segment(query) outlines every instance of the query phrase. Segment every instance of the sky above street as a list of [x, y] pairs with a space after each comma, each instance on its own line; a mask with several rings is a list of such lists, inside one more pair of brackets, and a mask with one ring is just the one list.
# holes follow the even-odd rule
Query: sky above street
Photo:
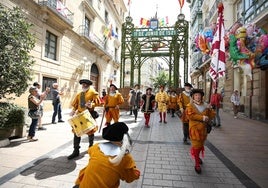
[[[156, 10], [158, 18], [163, 18], [168, 17], [168, 21], [170, 26], [174, 24], [180, 11], [180, 7], [179, 2], [178, 0], [131, 0], [131, 2], [130, 6], [127, 6], [130, 10], [130, 15], [133, 19], [133, 22], [135, 26], [140, 26], [140, 19], [142, 18], [149, 19], [155, 16]], [[189, 21], [190, 17], [190, 13], [189, 4], [185, 1], [184, 5], [182, 9], [182, 13], [185, 14], [185, 19]], [[125, 0], [126, 4], [127, 5], [129, 0]]]

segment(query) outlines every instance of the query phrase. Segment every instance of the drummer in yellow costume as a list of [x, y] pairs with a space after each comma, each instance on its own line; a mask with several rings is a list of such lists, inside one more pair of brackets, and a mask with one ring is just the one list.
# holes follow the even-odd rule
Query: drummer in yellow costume
[[158, 109], [160, 118], [160, 121], [158, 122], [162, 123], [162, 119], [166, 125], [166, 122], [167, 124], [166, 117], [167, 109], [169, 101], [169, 97], [167, 93], [167, 92], [164, 91], [164, 87], [162, 84], [160, 87], [160, 90], [156, 95], [155, 99], [158, 105]]
[[[90, 87], [92, 85], [92, 81], [91, 81], [87, 79], [82, 79], [78, 82], [82, 85], [82, 92], [78, 93], [71, 104], [73, 108], [70, 114], [72, 116], [76, 114], [78, 114], [88, 109], [93, 118], [95, 119], [97, 118], [97, 114], [94, 110], [95, 105], [96, 106], [100, 106], [101, 105], [101, 101], [99, 97], [98, 92], [96, 92], [94, 88]], [[74, 145], [74, 150], [72, 154], [68, 156], [69, 160], [79, 156], [79, 152], [81, 137], [78, 137], [75, 133], [74, 135], [73, 143]], [[93, 145], [94, 139], [94, 133], [98, 128], [99, 127], [95, 127], [88, 135], [89, 143], [89, 147]]]
[[106, 122], [106, 126], [110, 125], [111, 121], [118, 122], [120, 116], [119, 105], [124, 103], [124, 99], [121, 94], [122, 93], [117, 92], [117, 87], [113, 84], [110, 85], [109, 94], [105, 96], [104, 101], [105, 114]]
[[211, 107], [211, 106], [203, 102], [204, 93], [202, 90], [198, 89], [194, 89], [191, 93], [192, 100], [191, 101], [187, 106], [186, 110], [186, 115], [189, 120], [189, 128], [191, 144], [191, 154], [195, 160], [195, 171], [199, 174], [201, 173], [201, 169], [200, 164], [202, 164], [203, 163], [199, 156], [200, 152], [204, 153], [204, 143], [207, 137], [207, 132], [206, 123], [214, 118], [215, 114], [215, 112]]

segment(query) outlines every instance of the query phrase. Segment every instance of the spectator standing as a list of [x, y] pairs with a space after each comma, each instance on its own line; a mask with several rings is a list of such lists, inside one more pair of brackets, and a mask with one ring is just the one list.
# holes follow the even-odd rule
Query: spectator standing
[[38, 92], [36, 87], [32, 86], [29, 89], [30, 96], [29, 94], [28, 99], [28, 103], [29, 113], [28, 113], [32, 120], [31, 124], [30, 125], [29, 132], [27, 138], [30, 142], [36, 141], [39, 139], [35, 138], [35, 133], [36, 127], [38, 123], [38, 120], [40, 116], [39, 107], [42, 102], [45, 99], [41, 96], [39, 100], [38, 96], [39, 97], [37, 92]]
[[110, 85], [110, 86], [108, 95], [105, 96], [104, 101], [105, 116], [106, 120], [106, 126], [110, 125], [112, 120], [115, 122], [118, 122], [120, 115], [119, 105], [123, 104], [124, 103], [124, 99], [122, 95], [122, 94], [117, 91], [119, 89], [113, 84]]
[[139, 84], [136, 84], [133, 90], [130, 91], [130, 95], [129, 98], [130, 96], [129, 102], [130, 106], [135, 118], [135, 123], [137, 120], [137, 118], [138, 112], [140, 108], [141, 97], [142, 91], [141, 93]]
[[145, 121], [145, 125], [148, 129], [150, 127], [149, 124], [151, 112], [152, 113], [154, 112], [155, 102], [155, 95], [152, 94], [151, 91], [152, 93], [152, 88], [147, 88], [146, 90], [146, 94], [142, 95], [142, 102], [141, 106], [142, 104], [141, 110], [144, 114]]
[[[95, 107], [101, 105], [101, 101], [98, 94], [93, 87], [89, 87], [92, 85], [92, 81], [91, 81], [87, 79], [81, 79], [79, 82], [82, 87], [82, 91], [77, 94], [72, 103], [73, 108], [70, 114], [72, 116], [76, 114], [78, 114], [88, 109], [91, 114], [91, 116], [95, 119], [98, 117], [94, 115], [97, 113], [94, 110]], [[73, 144], [74, 149], [72, 154], [67, 157], [69, 161], [70, 160], [74, 158], [79, 156], [80, 152], [79, 151], [80, 147], [81, 137], [79, 137], [75, 134], [74, 133]], [[97, 132], [97, 128], [93, 129], [90, 133], [86, 133], [88, 134], [88, 138], [89, 146], [90, 148], [93, 144], [94, 140], [94, 134], [96, 130]]]
[[57, 114], [58, 116], [58, 122], [65, 122], [62, 119], [62, 114], [61, 101], [61, 97], [59, 96], [63, 95], [63, 91], [59, 91], [58, 88], [58, 83], [53, 83], [52, 88], [53, 86], [52, 93], [52, 98], [53, 110], [54, 110], [52, 118], [52, 124], [56, 124], [56, 121], [55, 121]]
[[[44, 92], [41, 92], [41, 84], [37, 82], [35, 82], [34, 81], [33, 86], [36, 87], [38, 95], [38, 97], [39, 101], [41, 97], [45, 100], [47, 96], [50, 91], [50, 89], [48, 86]], [[38, 130], [47, 130], [45, 129], [47, 128], [43, 127], [42, 122], [43, 112], [44, 104], [42, 100], [42, 103], [39, 105], [40, 117], [38, 120]]]
[[240, 98], [239, 93], [237, 89], [236, 88], [231, 96], [231, 100], [230, 98], [232, 104], [233, 104], [234, 119], [235, 118], [237, 118], [237, 115], [239, 111], [240, 103]]
[[164, 87], [162, 84], [160, 87], [160, 91], [157, 93], [155, 98], [157, 103], [158, 103], [158, 108], [160, 119], [159, 123], [162, 123], [162, 120], [165, 124], [167, 123], [166, 118], [167, 110], [169, 101], [169, 97], [167, 93], [167, 92], [164, 91]]
[[189, 145], [190, 143], [188, 142], [189, 136], [189, 121], [187, 117], [186, 116], [185, 110], [187, 106], [190, 102], [190, 93], [192, 89], [192, 85], [189, 83], [185, 83], [184, 86], [184, 91], [181, 93], [180, 94], [178, 98], [178, 103], [180, 110], [181, 115], [180, 118], [183, 124], [183, 133], [184, 137], [183, 140], [184, 144]]
[[221, 120], [219, 112], [221, 105], [222, 98], [221, 94], [218, 93], [216, 88], [214, 92], [211, 96], [210, 103], [213, 109], [215, 110], [216, 114], [216, 115], [213, 122], [215, 123], [213, 124], [219, 127], [221, 126]]

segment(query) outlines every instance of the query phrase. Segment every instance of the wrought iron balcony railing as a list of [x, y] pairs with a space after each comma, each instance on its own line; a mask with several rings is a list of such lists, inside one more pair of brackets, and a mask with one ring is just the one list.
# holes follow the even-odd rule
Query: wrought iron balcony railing
[[112, 57], [113, 57], [113, 51], [106, 46], [105, 44], [105, 40], [100, 39], [100, 38], [93, 33], [89, 31], [87, 27], [85, 25], [81, 25], [80, 27], [79, 25], [79, 34], [84, 37], [88, 39], [89, 41], [93, 43], [100, 49], [104, 51], [109, 55]]
[[247, 23], [251, 22], [252, 20], [261, 14], [265, 12], [263, 11], [267, 11], [268, 5], [268, 1], [266, 0], [254, 0], [244, 11], [242, 14], [244, 18], [244, 22]]
[[46, 6], [51, 10], [57, 14], [62, 18], [67, 21], [70, 25], [73, 25], [73, 15], [74, 15], [68, 8], [64, 6], [62, 2], [58, 0], [38, 0], [38, 4], [44, 6]]

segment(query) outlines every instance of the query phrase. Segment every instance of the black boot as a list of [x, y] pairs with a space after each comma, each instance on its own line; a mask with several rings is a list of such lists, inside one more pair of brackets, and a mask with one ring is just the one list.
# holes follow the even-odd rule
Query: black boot
[[90, 135], [88, 135], [89, 145], [90, 148], [94, 143], [94, 134]]
[[68, 160], [70, 160], [74, 158], [79, 156], [79, 149], [74, 149], [72, 154], [67, 157]]

